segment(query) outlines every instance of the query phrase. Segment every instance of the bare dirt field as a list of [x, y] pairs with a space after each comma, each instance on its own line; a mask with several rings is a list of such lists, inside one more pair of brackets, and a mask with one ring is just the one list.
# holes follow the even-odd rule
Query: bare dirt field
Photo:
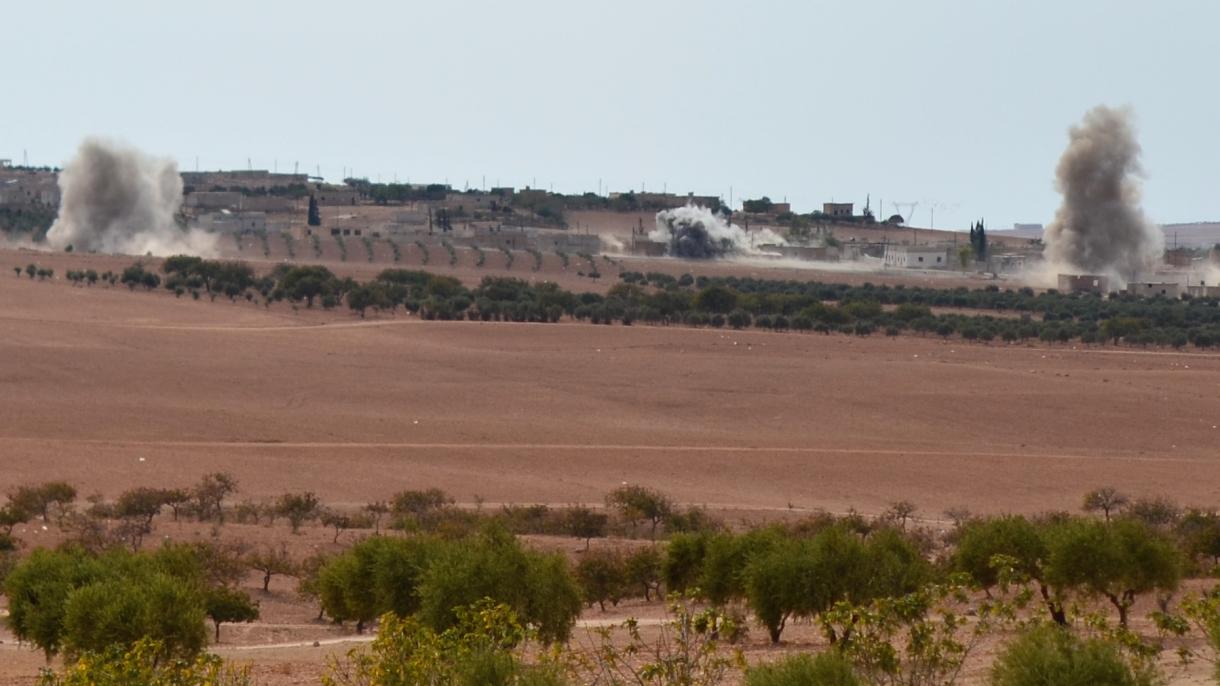
[[[187, 486], [209, 471], [230, 471], [239, 479], [242, 498], [271, 498], [286, 491], [312, 490], [330, 505], [359, 505], [407, 488], [440, 487], [466, 503], [599, 503], [608, 490], [626, 481], [657, 487], [677, 499], [750, 520], [812, 510], [879, 512], [895, 499], [910, 499], [933, 525], [947, 507], [966, 507], [978, 513], [1076, 510], [1083, 491], [1109, 484], [1134, 495], [1167, 494], [1183, 504], [1220, 505], [1220, 355], [1125, 350], [970, 344], [912, 337], [870, 338], [665, 327], [422, 322], [405, 316], [363, 320], [344, 312], [294, 311], [290, 306], [180, 300], [167, 293], [71, 287], [61, 276], [69, 268], [117, 269], [131, 258], [0, 253], [0, 492], [16, 484], [56, 478], [109, 497], [134, 486]], [[314, 610], [293, 601], [285, 583], [273, 627], [235, 627], [223, 654], [255, 661], [272, 684], [313, 683], [324, 655], [345, 645], [311, 646], [314, 639], [342, 638], [337, 629], [311, 623]], [[11, 650], [11, 636], [0, 649], [0, 683], [29, 683], [43, 660], [35, 653]], [[30, 261], [56, 267], [57, 278], [46, 283], [13, 276], [12, 267]]]

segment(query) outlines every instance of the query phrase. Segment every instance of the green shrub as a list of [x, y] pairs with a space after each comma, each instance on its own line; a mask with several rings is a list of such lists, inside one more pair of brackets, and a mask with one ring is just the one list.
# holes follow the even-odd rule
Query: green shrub
[[437, 631], [414, 618], [402, 618], [392, 614], [382, 616], [376, 640], [367, 648], [352, 649], [344, 661], [332, 660], [329, 671], [322, 679], [323, 686], [421, 686], [427, 684], [443, 684], [447, 686], [560, 686], [567, 683], [558, 669], [547, 663], [537, 666], [525, 665], [520, 647], [531, 635], [508, 606], [483, 600], [470, 607], [456, 608], [454, 625], [443, 631]]
[[116, 551], [98, 557], [76, 547], [53, 551], [38, 549], [14, 568], [5, 581], [5, 593], [9, 600], [9, 625], [16, 636], [42, 649], [48, 656], [64, 651], [73, 655], [107, 650], [112, 644], [130, 648], [144, 638], [157, 638], [166, 655], [193, 656], [205, 645], [203, 591], [207, 581], [201, 558], [194, 555], [179, 555], [179, 547], [152, 554], [134, 554]]
[[421, 604], [419, 616], [426, 625], [437, 631], [444, 631], [459, 622], [457, 610], [485, 598], [507, 605], [546, 642], [566, 641], [581, 609], [580, 590], [562, 557], [527, 551], [508, 533], [493, 528], [475, 538], [446, 544], [428, 565], [422, 576], [419, 589]]
[[1024, 634], [1005, 647], [992, 667], [990, 683], [994, 686], [1150, 686], [1160, 682], [1156, 673], [1148, 669], [1135, 669], [1123, 656], [1117, 646], [1100, 639], [1083, 639], [1062, 628], [1048, 626], [1035, 629]]
[[626, 581], [626, 570], [622, 555], [612, 550], [586, 551], [575, 567], [575, 576], [581, 588], [583, 599], [590, 605], [596, 603], [604, 613], [607, 600], [616, 606], [625, 593]]
[[745, 686], [862, 686], [863, 682], [854, 672], [852, 665], [837, 652], [826, 652], [815, 656], [806, 654], [795, 655], [783, 658], [773, 663], [754, 666], [747, 669], [744, 682]]
[[46, 671], [39, 677], [38, 686], [249, 686], [253, 684], [247, 667], [233, 667], [214, 655], [201, 655], [193, 659], [165, 659], [166, 648], [161, 642], [143, 638], [132, 647], [112, 646], [103, 651], [85, 653], [58, 674]]

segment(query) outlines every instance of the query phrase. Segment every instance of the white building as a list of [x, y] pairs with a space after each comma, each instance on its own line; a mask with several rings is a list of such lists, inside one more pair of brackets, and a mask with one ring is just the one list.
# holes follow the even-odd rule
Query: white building
[[930, 246], [919, 246], [887, 245], [884, 256], [884, 265], [888, 268], [913, 269], [946, 269], [949, 265], [949, 249]]

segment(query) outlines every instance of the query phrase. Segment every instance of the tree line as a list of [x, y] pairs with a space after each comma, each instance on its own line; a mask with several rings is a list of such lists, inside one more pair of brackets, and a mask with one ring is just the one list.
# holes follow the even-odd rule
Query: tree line
[[[211, 543], [167, 543], [147, 550], [142, 542], [162, 509], [218, 524], [240, 517], [236, 479], [219, 472], [183, 489], [133, 488], [110, 503], [94, 497], [78, 512], [76, 488], [59, 480], [10, 489], [0, 515], [7, 550], [17, 548], [12, 527], [25, 521], [57, 522], [73, 535], [56, 550], [36, 550], [18, 561], [10, 551], [3, 581], [14, 633], [52, 655], [79, 656], [144, 650], [163, 660], [194, 660], [205, 647], [204, 623], [210, 621], [218, 640], [221, 624], [257, 619], [257, 603], [238, 586], [248, 572], [258, 571], [266, 591], [274, 575], [297, 576], [298, 593], [317, 602], [322, 616], [363, 629], [369, 623], [441, 636], [463, 625], [473, 608], [509, 613], [534, 640], [563, 646], [582, 607], [633, 598], [684, 603], [715, 624], [713, 643], [733, 645], [754, 619], [776, 644], [796, 620], [819, 628], [829, 649], [828, 657], [860, 683], [883, 683], [933, 662], [939, 679], [960, 666], [971, 630], [1019, 630], [1012, 660], [998, 659], [995, 674], [1019, 674], [1028, 654], [1061, 661], [1084, 650], [1103, 650], [1134, 678], [1172, 641], [1220, 620], [1220, 596], [1212, 591], [1172, 600], [1184, 577], [1214, 575], [1220, 563], [1220, 519], [1213, 510], [1183, 509], [1163, 498], [1133, 498], [1107, 487], [1084, 496], [1081, 514], [973, 517], [959, 509], [946, 513], [954, 527], [942, 536], [919, 524], [913, 504], [898, 501], [879, 518], [821, 513], [787, 522], [735, 531], [698, 508], [682, 508], [661, 492], [634, 484], [608, 492], [603, 509], [575, 506], [558, 510], [508, 507], [495, 514], [455, 507], [452, 497], [436, 489], [404, 491], [353, 512], [335, 513], [309, 493], [286, 493], [267, 505], [271, 521], [280, 517], [293, 531], [332, 512], [366, 534], [342, 552], [293, 561], [284, 548], [248, 551]], [[524, 548], [514, 534], [540, 522], [587, 543], [574, 560]], [[1157, 609], [1148, 615], [1162, 635], [1151, 640], [1130, 630], [1132, 609], [1145, 595], [1156, 598]], [[587, 539], [605, 535], [612, 518], [622, 533], [647, 537], [640, 545], [588, 548]], [[117, 522], [139, 538], [98, 536], [77, 518]], [[940, 636], [933, 653], [903, 654], [901, 649], [912, 636]], [[951, 620], [963, 602], [980, 618], [975, 629]], [[771, 669], [813, 669], [804, 663]]]
[[[1215, 298], [1150, 299], [1125, 295], [1065, 294], [1052, 290], [1036, 293], [1030, 288], [943, 289], [865, 284], [860, 285], [665, 274], [624, 271], [607, 294], [570, 292], [551, 282], [532, 283], [507, 277], [486, 277], [473, 289], [454, 278], [418, 270], [385, 269], [367, 283], [339, 277], [322, 265], [280, 265], [260, 278], [246, 263], [177, 256], [164, 260], [160, 274], [139, 262], [118, 273], [70, 272], [72, 282], [89, 286], [99, 281], [150, 290], [163, 286], [178, 296], [242, 299], [269, 307], [274, 302], [329, 309], [345, 306], [355, 313], [404, 311], [429, 320], [465, 320], [552, 323], [567, 319], [598, 324], [646, 324], [858, 335], [916, 335], [979, 341], [1103, 344], [1210, 348], [1220, 345], [1220, 301]], [[54, 272], [31, 265], [24, 270], [31, 277], [50, 278]], [[932, 309], [977, 310], [978, 314], [936, 312]]]

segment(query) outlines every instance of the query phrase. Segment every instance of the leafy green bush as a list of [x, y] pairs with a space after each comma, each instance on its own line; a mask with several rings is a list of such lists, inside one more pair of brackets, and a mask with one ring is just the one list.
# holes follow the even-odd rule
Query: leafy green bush
[[1157, 674], [1149, 668], [1136, 669], [1125, 659], [1117, 646], [1101, 639], [1083, 639], [1062, 628], [1046, 626], [1028, 631], [1005, 647], [993, 665], [990, 680], [991, 686], [1058, 686], [1074, 684], [1093, 686], [1151, 686], [1160, 682]]
[[782, 658], [773, 663], [757, 665], [747, 669], [744, 682], [745, 686], [863, 686], [863, 681], [856, 675], [850, 662], [836, 652], [826, 652], [816, 655], [801, 654]]
[[248, 668], [231, 666], [215, 655], [201, 655], [193, 659], [179, 658], [165, 659], [166, 645], [151, 639], [142, 639], [130, 647], [113, 645], [102, 651], [85, 653], [58, 674], [46, 671], [39, 677], [38, 686], [252, 686]]
[[377, 639], [367, 648], [357, 648], [349, 652], [346, 660], [332, 660], [328, 672], [322, 679], [323, 686], [421, 686], [425, 684], [444, 684], [448, 686], [562, 686], [567, 683], [560, 668], [545, 661], [539, 665], [527, 665], [522, 657], [523, 646], [531, 634], [509, 606], [482, 600], [469, 607], [455, 608], [455, 624], [443, 631], [438, 631], [415, 619], [388, 614], [381, 618]]
[[455, 542], [444, 546], [423, 572], [419, 588], [421, 621], [435, 630], [442, 631], [455, 625], [460, 620], [455, 610], [487, 597], [512, 608], [526, 624], [535, 629], [540, 639], [548, 643], [567, 640], [581, 607], [580, 590], [562, 557], [526, 551], [509, 533], [492, 529], [473, 539]]
[[77, 547], [53, 551], [38, 549], [14, 568], [5, 581], [5, 594], [9, 600], [9, 625], [16, 636], [41, 648], [48, 656], [64, 651], [72, 655], [106, 650], [111, 645], [133, 646], [144, 638], [156, 638], [166, 655], [193, 656], [205, 643], [203, 591], [208, 583], [202, 559], [177, 547], [139, 555], [116, 550], [97, 557]]
[[583, 599], [590, 605], [596, 603], [604, 613], [607, 600], [616, 606], [626, 591], [626, 569], [622, 555], [612, 550], [585, 551], [575, 568], [575, 576], [581, 588]]

